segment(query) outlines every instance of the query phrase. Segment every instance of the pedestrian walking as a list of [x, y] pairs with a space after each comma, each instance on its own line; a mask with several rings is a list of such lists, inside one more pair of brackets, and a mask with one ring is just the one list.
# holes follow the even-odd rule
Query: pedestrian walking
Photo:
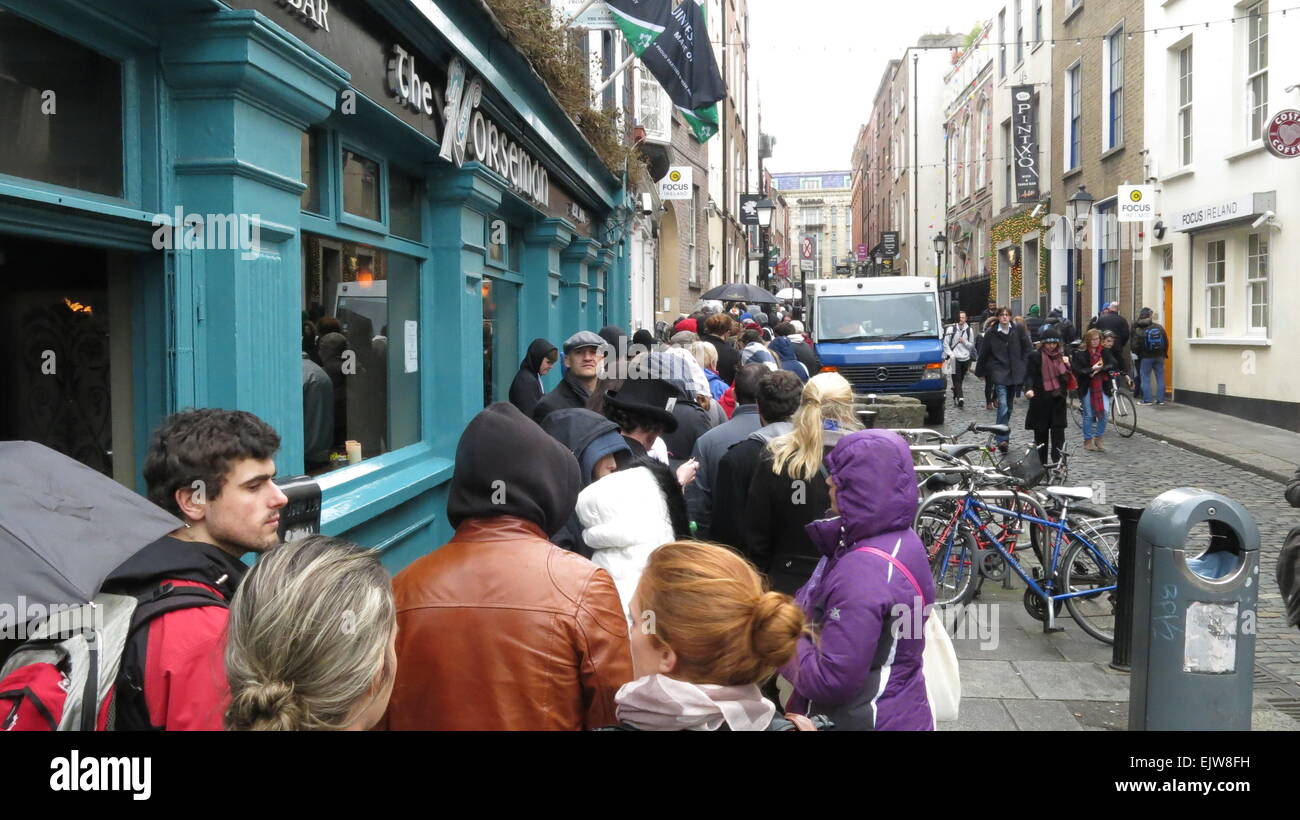
[[770, 441], [793, 430], [792, 417], [799, 407], [804, 385], [794, 374], [786, 370], [763, 374], [759, 379], [756, 399], [761, 427], [746, 438], [728, 448], [719, 461], [716, 480], [711, 479], [710, 539], [743, 551], [746, 508], [750, 486], [761, 455]]
[[[580, 463], [579, 491], [627, 464], [632, 458], [632, 451], [620, 432], [619, 426], [596, 412], [583, 408], [564, 408], [548, 415], [541, 424], [542, 429], [568, 449]], [[583, 528], [575, 511], [551, 538], [551, 542], [562, 548], [590, 558], [593, 550], [583, 541]]]
[[630, 610], [631, 600], [642, 572], [652, 552], [675, 539], [691, 537], [685, 499], [673, 473], [668, 467], [650, 457], [635, 457], [627, 468], [616, 472], [590, 485], [579, 494], [576, 512], [583, 528], [583, 539], [592, 550], [592, 562], [607, 571], [615, 584], [625, 611]]
[[1154, 404], [1161, 405], [1165, 404], [1165, 364], [1169, 351], [1169, 338], [1165, 328], [1154, 321], [1153, 310], [1143, 307], [1134, 325], [1131, 336], [1133, 352], [1138, 358], [1139, 379], [1142, 392], [1142, 404], [1147, 405]]
[[[1010, 310], [1004, 307], [999, 309], [995, 323], [985, 333], [976, 375], [985, 377], [992, 385], [997, 407], [996, 424], [1008, 424], [1012, 413], [1016, 392], [1023, 386], [1028, 350], [1028, 337], [1022, 329], [1013, 324]], [[1006, 453], [1009, 447], [1009, 437], [1000, 434], [997, 438], [1000, 451]]]
[[537, 338], [532, 341], [509, 390], [509, 401], [527, 416], [531, 418], [536, 407], [545, 394], [542, 378], [549, 372], [558, 359], [559, 353], [556, 347], [544, 338]]
[[1122, 362], [1127, 356], [1130, 334], [1131, 330], [1129, 321], [1119, 314], [1119, 302], [1112, 301], [1108, 303], [1096, 319], [1094, 324], [1090, 324], [1090, 329], [1094, 327], [1102, 332], [1109, 331], [1115, 335], [1114, 354], [1117, 362]]
[[958, 408], [964, 408], [964, 383], [975, 349], [975, 331], [968, 323], [966, 311], [959, 311], [956, 323], [948, 326], [945, 330], [943, 340], [945, 361], [951, 362], [952, 373], [951, 380], [954, 400]]
[[473, 417], [459, 441], [447, 504], [447, 518], [456, 531], [453, 539], [404, 568], [393, 581], [398, 621], [396, 682], [383, 726], [396, 730], [580, 730], [614, 722], [614, 693], [631, 678], [626, 619], [615, 587], [607, 572], [585, 559], [548, 542], [574, 511], [579, 487], [579, 465], [573, 454], [507, 403], [495, 403]]
[[663, 545], [652, 554], [642, 574], [630, 607], [637, 622], [632, 630], [632, 655], [636, 678], [616, 694], [618, 729], [656, 731], [781, 731], [814, 729], [812, 722], [801, 715], [778, 716], [776, 704], [764, 697], [760, 685], [793, 656], [805, 624], [804, 615], [789, 596], [766, 590], [757, 571], [742, 558], [722, 546], [691, 541], [678, 541]]
[[926, 552], [911, 525], [918, 505], [912, 454], [901, 436], [886, 430], [865, 430], [843, 437], [826, 458], [828, 492], [833, 516], [811, 522], [806, 531], [822, 556], [813, 575], [795, 598], [811, 624], [811, 632], [800, 636], [796, 657], [782, 667], [781, 674], [795, 688], [786, 710], [806, 714], [823, 711], [840, 730], [933, 730], [934, 723], [922, 670], [924, 608], [933, 603], [935, 592]]
[[738, 405], [729, 421], [708, 431], [697, 440], [691, 457], [698, 465], [695, 481], [686, 487], [686, 497], [691, 520], [696, 524], [696, 538], [709, 540], [712, 515], [712, 496], [721, 460], [731, 446], [744, 440], [762, 426], [757, 400], [758, 386], [762, 377], [770, 371], [761, 364], [748, 364], [738, 370], [734, 388]]
[[551, 412], [559, 409], [584, 407], [596, 386], [602, 361], [605, 339], [589, 331], [581, 331], [569, 337], [563, 345], [565, 372], [559, 384], [539, 401], [533, 412], [533, 419], [539, 423]]
[[1105, 431], [1113, 387], [1110, 372], [1116, 369], [1116, 364], [1110, 354], [1103, 349], [1100, 331], [1094, 328], [1085, 332], [1083, 339], [1083, 348], [1074, 352], [1072, 358], [1072, 365], [1078, 385], [1079, 397], [1082, 407], [1082, 424], [1085, 450], [1105, 451], [1102, 441]]
[[1045, 320], [1041, 315], [1041, 309], [1038, 304], [1034, 304], [1029, 307], [1025, 320], [1025, 325], [1030, 335], [1031, 342], [1035, 342], [1039, 341], [1040, 332]]
[[744, 518], [742, 551], [768, 576], [774, 589], [792, 594], [809, 578], [820, 556], [804, 527], [824, 515], [829, 503], [825, 482], [819, 478], [825, 456], [842, 437], [862, 428], [854, 412], [853, 386], [839, 373], [823, 373], [812, 378], [803, 388], [800, 405], [793, 418], [793, 430], [770, 441], [760, 457], [748, 489]]
[[1041, 462], [1046, 465], [1059, 463], [1065, 439], [1065, 429], [1067, 425], [1068, 397], [1075, 383], [1069, 358], [1064, 354], [1059, 334], [1052, 328], [1040, 336], [1040, 347], [1028, 355], [1025, 382], [1025, 396], [1029, 401], [1024, 428], [1032, 431]]
[[230, 605], [225, 665], [231, 696], [225, 716], [226, 729], [259, 731], [368, 730], [380, 722], [387, 708], [396, 676], [396, 616], [391, 581], [376, 552], [336, 538], [316, 534], [272, 549], [246, 574]]

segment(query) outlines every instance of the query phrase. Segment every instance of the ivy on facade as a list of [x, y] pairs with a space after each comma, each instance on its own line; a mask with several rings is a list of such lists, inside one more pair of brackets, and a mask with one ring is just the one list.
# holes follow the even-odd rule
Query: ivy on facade
[[[989, 247], [988, 270], [997, 271], [997, 260], [998, 244], [1007, 240], [1018, 246], [1031, 234], [1039, 239], [1038, 289], [1040, 294], [1046, 292], [1050, 286], [1050, 251], [1045, 240], [1045, 231], [1037, 217], [1032, 216], [1031, 211], [1023, 211], [992, 226]], [[1023, 298], [1023, 261], [1018, 254], [1011, 268], [1009, 293], [1011, 299]]]

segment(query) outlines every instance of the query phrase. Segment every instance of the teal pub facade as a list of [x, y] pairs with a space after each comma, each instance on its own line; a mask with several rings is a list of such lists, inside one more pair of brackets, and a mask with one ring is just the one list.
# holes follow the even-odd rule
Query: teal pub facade
[[[394, 571], [450, 538], [444, 505], [459, 435], [486, 402], [503, 400], [530, 340], [543, 336], [558, 345], [575, 331], [629, 323], [628, 204], [624, 181], [605, 166], [480, 0], [0, 0], [0, 338], [6, 351], [0, 437], [39, 440], [143, 492], [141, 470], [150, 433], [167, 413], [189, 407], [237, 408], [254, 412], [281, 432], [278, 475], [310, 474], [322, 489], [320, 530], [381, 550]], [[308, 379], [333, 391], [309, 396]]]

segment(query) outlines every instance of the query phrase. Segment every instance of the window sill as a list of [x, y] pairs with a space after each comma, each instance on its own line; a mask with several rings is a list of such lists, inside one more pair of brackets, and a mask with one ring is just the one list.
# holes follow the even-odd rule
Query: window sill
[[1042, 39], [1034, 43], [1030, 48], [1030, 54], [1034, 54], [1043, 46], [1044, 42]]
[[1266, 150], [1264, 143], [1261, 139], [1260, 141], [1256, 141], [1241, 149], [1233, 151], [1225, 155], [1225, 160], [1231, 162], [1257, 154]]
[[321, 475], [316, 478], [322, 489], [321, 527], [324, 534], [335, 534], [345, 532], [397, 506], [438, 485], [450, 480], [455, 465], [450, 460], [435, 456], [428, 444], [416, 444], [398, 451], [382, 455], [355, 465]]
[[1067, 24], [1084, 8], [1084, 4], [1081, 0], [1078, 4], [1068, 11], [1062, 20], [1062, 25]]
[[1207, 345], [1253, 347], [1272, 347], [1272, 340], [1266, 337], [1208, 337], [1187, 339], [1187, 343], [1191, 345]]
[[1068, 180], [1082, 172], [1082, 166], [1076, 166], [1075, 168], [1066, 170], [1063, 174], [1062, 179], [1063, 181]]
[[1160, 178], [1162, 183], [1167, 183], [1193, 175], [1195, 170], [1194, 165], [1188, 165]]
[[1121, 153], [1125, 150], [1125, 143], [1121, 143], [1106, 150], [1100, 155], [1100, 160], [1105, 161]]

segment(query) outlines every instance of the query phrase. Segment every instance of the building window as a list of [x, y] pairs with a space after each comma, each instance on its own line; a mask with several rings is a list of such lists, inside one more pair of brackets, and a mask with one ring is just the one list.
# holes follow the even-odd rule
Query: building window
[[378, 162], [344, 148], [342, 152], [343, 175], [343, 210], [350, 214], [375, 221], [381, 221], [379, 188], [380, 182], [380, 167]]
[[1226, 245], [1226, 240], [1209, 241], [1206, 246], [1206, 291], [1208, 328], [1212, 331], [1222, 331], [1225, 327], [1226, 312], [1225, 305]]
[[998, 42], [999, 64], [999, 78], [1005, 78], [1007, 65], [1006, 58], [1006, 10], [999, 11], [998, 22]]
[[1024, 56], [1024, 33], [1022, 7], [1022, 0], [1015, 0], [1014, 6], [1015, 52], [1015, 63], [1017, 67], [1023, 62]]
[[690, 280], [698, 283], [698, 268], [697, 255], [695, 251], [697, 239], [697, 213], [699, 206], [699, 186], [693, 186], [689, 214], [688, 233], [688, 245], [690, 249]]
[[486, 275], [481, 284], [482, 302], [482, 324], [484, 363], [484, 407], [494, 402], [508, 400], [511, 383], [515, 375], [519, 348], [518, 335], [518, 304], [520, 287], [512, 282]]
[[976, 160], [978, 164], [978, 188], [982, 190], [991, 182], [991, 176], [989, 164], [991, 160], [989, 148], [990, 114], [988, 105], [981, 101], [978, 119], [978, 154]]
[[1268, 28], [1267, 3], [1258, 3], [1248, 9], [1247, 58], [1247, 66], [1248, 138], [1253, 141], [1261, 139], [1267, 119], [1268, 93]]
[[1269, 330], [1269, 247], [1267, 234], [1250, 234], [1248, 238], [1247, 269], [1247, 301], [1249, 312], [1248, 331], [1253, 334], [1267, 335]]
[[818, 226], [823, 224], [823, 217], [821, 208], [809, 207], [801, 209], [801, 218], [803, 226]]
[[3, 125], [5, 148], [0, 153], [0, 173], [115, 197], [123, 197], [123, 69], [120, 63], [16, 15], [0, 10], [0, 121]]
[[322, 136], [318, 130], [311, 129], [302, 133], [301, 150], [301, 178], [306, 187], [300, 197], [300, 209], [314, 213], [321, 213], [321, 201], [320, 188], [324, 175], [320, 174], [320, 144]]
[[1162, 271], [1167, 272], [1172, 272], [1173, 268], [1173, 249], [1172, 245], [1163, 246], [1162, 253]]
[[1124, 33], [1122, 28], [1112, 33], [1107, 39], [1105, 52], [1107, 64], [1105, 73], [1107, 89], [1106, 108], [1106, 129], [1103, 135], [1103, 149], [1108, 150], [1123, 144], [1123, 125], [1124, 111], [1123, 88], [1123, 51]]
[[1013, 204], [1015, 184], [1014, 173], [1014, 148], [1012, 123], [1008, 121], [1002, 125], [1004, 161], [1004, 192], [1003, 207], [1009, 207]]
[[1043, 4], [1042, 0], [1035, 0], [1034, 9], [1033, 31], [1034, 37], [1035, 44], [1041, 44], [1043, 40]]
[[812, 178], [804, 178], [800, 180], [800, 188], [806, 190], [815, 190], [821, 188], [821, 179], [814, 177]]
[[421, 203], [423, 196], [423, 187], [420, 181], [414, 177], [392, 170], [390, 165], [389, 182], [389, 211], [390, 231], [395, 235], [415, 241], [421, 241]]
[[420, 436], [419, 369], [407, 372], [407, 332], [413, 333], [414, 354], [418, 363], [419, 261], [364, 245], [306, 233], [302, 235], [302, 276], [304, 387], [304, 450], [309, 474], [316, 474], [416, 443]]
[[1099, 277], [1098, 290], [1102, 306], [1119, 299], [1119, 261], [1120, 253], [1119, 232], [1115, 200], [1097, 206], [1096, 213], [1098, 224], [1100, 244], [1098, 248], [1098, 267]]
[[1082, 136], [1081, 113], [1081, 65], [1076, 65], [1067, 71], [1067, 90], [1069, 101], [1067, 117], [1069, 139], [1068, 160], [1068, 171], [1079, 167], [1081, 159], [1081, 142]]
[[1192, 99], [1193, 99], [1192, 46], [1188, 45], [1178, 51], [1178, 74], [1179, 78], [1178, 117], [1179, 150], [1180, 166], [1191, 165], [1193, 154], [1193, 138], [1192, 134], [1193, 122]]

